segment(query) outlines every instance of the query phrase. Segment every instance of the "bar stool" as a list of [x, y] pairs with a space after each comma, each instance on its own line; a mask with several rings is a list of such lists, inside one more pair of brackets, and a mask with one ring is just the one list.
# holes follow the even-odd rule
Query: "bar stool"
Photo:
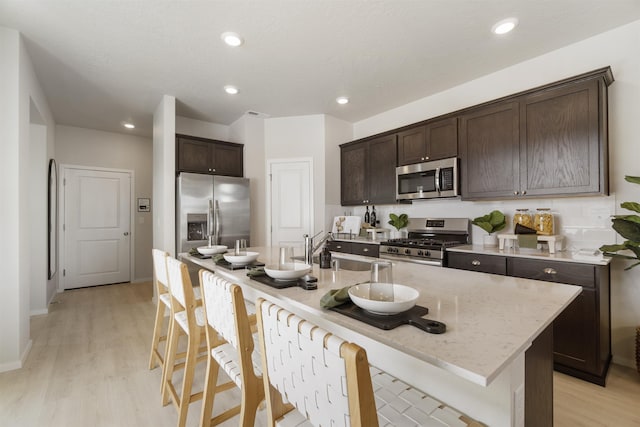
[[[255, 326], [255, 315], [248, 316], [242, 288], [206, 270], [199, 270], [200, 282], [203, 295], [203, 305], [207, 324], [205, 328], [208, 347], [207, 367], [200, 426], [215, 426], [240, 413], [240, 426], [253, 427], [258, 407], [264, 399], [264, 392], [261, 373], [261, 360], [257, 350], [257, 335], [252, 334], [252, 326]], [[241, 391], [241, 404], [211, 418], [216, 393], [232, 388], [235, 384]], [[221, 368], [233, 380], [221, 385], [217, 385], [218, 375]]]
[[164, 366], [164, 356], [158, 349], [159, 343], [167, 340], [167, 335], [163, 335], [162, 331], [164, 324], [165, 312], [171, 309], [171, 299], [168, 287], [168, 283], [166, 263], [166, 258], [169, 254], [158, 249], [152, 249], [153, 264], [154, 272], [154, 282], [157, 298], [157, 307], [154, 326], [149, 364], [149, 370], [154, 369], [158, 364], [162, 370]]
[[[189, 404], [202, 398], [202, 392], [191, 394], [195, 367], [198, 362], [205, 360], [206, 354], [199, 358], [200, 348], [200, 343], [203, 337], [205, 321], [201, 301], [196, 300], [187, 267], [183, 262], [171, 257], [167, 257], [168, 284], [171, 296], [172, 313], [166, 353], [162, 387], [162, 405], [168, 404], [170, 397], [178, 411], [178, 427], [184, 427], [186, 421]], [[177, 352], [179, 337], [183, 334], [187, 336], [187, 345], [185, 362], [176, 364], [176, 358], [180, 356]], [[181, 390], [179, 395], [173, 382], [173, 373], [184, 366], [184, 371]]]
[[341, 339], [269, 301], [259, 299], [257, 305], [258, 332], [262, 354], [263, 378], [267, 408], [268, 426], [311, 426], [326, 425], [368, 427], [376, 427], [380, 424], [396, 426], [483, 426], [477, 422], [418, 390], [379, 370], [369, 367], [366, 351], [357, 345]]

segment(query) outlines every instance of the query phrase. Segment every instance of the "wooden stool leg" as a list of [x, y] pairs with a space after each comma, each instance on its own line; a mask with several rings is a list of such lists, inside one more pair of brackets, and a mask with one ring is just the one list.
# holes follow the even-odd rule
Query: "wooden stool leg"
[[175, 319], [171, 319], [169, 340], [167, 344], [163, 374], [162, 387], [162, 405], [165, 406], [169, 403], [169, 396], [168, 385], [172, 380], [177, 350], [177, 346], [180, 334], [181, 328], [176, 322]]
[[220, 367], [210, 354], [207, 357], [207, 364], [202, 406], [200, 426], [209, 426], [213, 409], [217, 387], [218, 378]]
[[151, 370], [157, 366], [157, 362], [162, 368], [165, 362], [159, 355], [158, 348], [161, 338], [162, 329], [164, 322], [165, 304], [158, 300], [153, 334], [152, 341], [150, 358], [149, 363], [149, 369]]
[[200, 341], [200, 333], [196, 333], [188, 336], [188, 343], [182, 387], [179, 409], [178, 420], [178, 427], [185, 427], [187, 416], [189, 405], [191, 401], [191, 392], [196, 363], [199, 351]]

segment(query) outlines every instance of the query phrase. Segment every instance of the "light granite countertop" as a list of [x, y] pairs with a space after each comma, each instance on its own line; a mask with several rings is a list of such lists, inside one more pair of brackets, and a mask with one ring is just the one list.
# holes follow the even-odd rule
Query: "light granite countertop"
[[502, 250], [497, 246], [491, 247], [480, 245], [463, 245], [447, 248], [448, 252], [474, 253], [479, 254], [526, 258], [578, 263], [583, 263], [597, 265], [608, 265], [612, 258], [603, 256], [600, 252], [581, 253], [578, 251], [565, 250], [550, 254], [548, 250], [532, 249], [506, 248]]
[[[311, 275], [318, 277], [318, 289], [310, 291], [295, 287], [279, 290], [249, 279], [245, 270], [228, 270], [217, 266], [209, 259], [204, 260], [181, 253], [182, 258], [219, 274], [242, 286], [246, 299], [254, 300], [260, 297], [276, 300], [286, 308], [345, 338], [354, 341], [367, 349], [366, 342], [372, 340], [447, 371], [478, 385], [486, 387], [524, 353], [534, 340], [569, 304], [581, 291], [581, 287], [401, 262], [393, 262], [394, 282], [411, 286], [421, 291], [417, 304], [429, 308], [429, 314], [424, 317], [446, 323], [447, 332], [440, 335], [430, 334], [407, 324], [387, 332], [335, 312], [320, 308], [319, 299], [328, 291], [368, 280], [370, 272], [322, 269], [315, 263]], [[278, 260], [278, 248], [250, 248], [260, 253], [259, 260], [269, 265]], [[347, 255], [342, 257], [371, 262], [376, 259]]]

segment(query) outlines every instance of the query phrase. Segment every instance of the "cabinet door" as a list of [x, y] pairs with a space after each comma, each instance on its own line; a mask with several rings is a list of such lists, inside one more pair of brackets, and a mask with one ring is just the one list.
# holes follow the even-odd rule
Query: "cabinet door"
[[329, 249], [329, 251], [335, 252], [350, 253], [352, 249], [352, 243], [338, 240], [330, 240], [325, 242], [325, 246]]
[[514, 193], [519, 191], [520, 164], [519, 159], [519, 102], [504, 102], [478, 108], [461, 116], [459, 124], [461, 169], [462, 185], [461, 191], [463, 199], [489, 199], [505, 197], [514, 197]]
[[447, 252], [447, 267], [479, 272], [506, 275], [506, 257], [500, 256], [452, 252]]
[[364, 187], [368, 187], [367, 198], [369, 204], [390, 204], [396, 202], [395, 171], [396, 167], [395, 163], [396, 155], [396, 135], [390, 135], [372, 140], [368, 141], [368, 157], [367, 180]]
[[585, 193], [598, 193], [601, 189], [599, 125], [598, 90], [599, 81], [589, 80], [526, 96], [521, 103], [521, 125], [522, 144], [521, 149], [526, 155], [522, 156], [520, 188], [528, 195], [566, 194]]
[[341, 205], [359, 205], [366, 204], [367, 194], [366, 186], [367, 166], [367, 154], [368, 156], [367, 142], [363, 142], [341, 147]]
[[397, 134], [398, 140], [398, 144], [397, 148], [398, 152], [398, 166], [420, 163], [428, 160], [427, 154], [426, 137], [426, 126], [420, 126], [399, 133]]
[[351, 254], [361, 255], [365, 256], [379, 258], [379, 245], [375, 244], [357, 243], [353, 242], [351, 248]]
[[212, 172], [217, 175], [234, 176], [239, 177], [243, 177], [243, 146], [239, 144], [213, 143], [212, 152], [213, 169]]
[[437, 160], [457, 156], [458, 152], [458, 138], [457, 117], [435, 121], [425, 126], [425, 135], [427, 151], [427, 160]]
[[177, 171], [201, 173], [211, 173], [212, 165], [210, 159], [210, 143], [207, 142], [179, 137], [177, 141]]
[[597, 295], [595, 290], [584, 288], [582, 292], [556, 319], [553, 324], [554, 336], [554, 362], [583, 371], [597, 373], [598, 355], [598, 334], [597, 307], [596, 303]]
[[538, 260], [521, 258], [509, 258], [508, 265], [508, 274], [512, 276], [560, 283], [571, 284], [591, 288], [595, 288], [596, 284], [595, 280], [596, 268], [594, 265], [573, 263], [556, 261]]

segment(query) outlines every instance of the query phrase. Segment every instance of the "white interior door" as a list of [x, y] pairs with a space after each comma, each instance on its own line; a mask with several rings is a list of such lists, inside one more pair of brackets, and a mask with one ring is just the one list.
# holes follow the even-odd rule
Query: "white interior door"
[[130, 281], [130, 259], [131, 173], [99, 170], [75, 169], [68, 168], [64, 174], [64, 223], [63, 227], [65, 246], [63, 273], [64, 287], [66, 289]]
[[270, 179], [271, 233], [271, 246], [302, 246], [304, 234], [311, 234], [313, 221], [313, 195], [311, 183], [312, 166], [310, 160], [296, 160], [292, 161], [271, 161], [269, 169]]

